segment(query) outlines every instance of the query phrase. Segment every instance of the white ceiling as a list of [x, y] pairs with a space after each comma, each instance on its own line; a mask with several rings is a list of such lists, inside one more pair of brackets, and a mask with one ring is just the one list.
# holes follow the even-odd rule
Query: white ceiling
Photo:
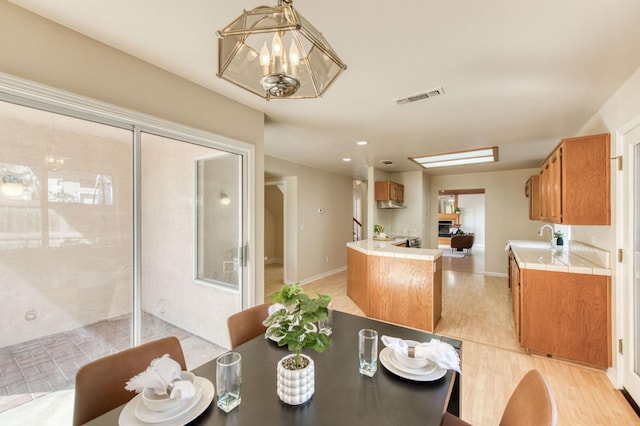
[[[506, 0], [409, 0], [404, 2], [317, 0], [294, 0], [294, 7], [323, 33], [349, 67], [321, 99], [266, 101], [216, 77], [217, 63], [216, 32], [241, 14], [241, 10], [278, 3], [272, 0], [10, 0], [11, 2], [238, 101], [266, 113], [265, 152], [269, 155], [359, 178], [366, 176], [366, 166], [372, 165], [392, 172], [419, 170], [407, 157], [498, 145], [499, 163], [443, 169], [429, 174], [442, 174], [536, 167], [561, 137], [573, 136], [640, 65], [640, 0], [540, 0], [533, 2]], [[393, 100], [443, 85], [446, 95], [398, 107]], [[356, 141], [365, 139], [371, 143], [364, 147], [355, 146]], [[393, 160], [393, 166], [383, 166], [379, 160]], [[353, 157], [352, 163], [342, 163], [342, 157]]]

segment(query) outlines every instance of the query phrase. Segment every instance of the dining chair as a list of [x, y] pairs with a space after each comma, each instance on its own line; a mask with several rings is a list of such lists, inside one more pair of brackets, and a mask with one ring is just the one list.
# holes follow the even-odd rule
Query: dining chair
[[266, 327], [261, 324], [268, 316], [268, 311], [269, 303], [265, 303], [245, 310], [232, 315], [227, 320], [227, 324], [230, 338], [231, 350], [242, 344], [266, 332]]
[[186, 370], [186, 363], [180, 342], [176, 337], [170, 336], [153, 341], [100, 358], [81, 367], [76, 373], [73, 424], [75, 426], [81, 425], [127, 402], [136, 396], [136, 392], [126, 391], [125, 386], [128, 380], [146, 369], [153, 360], [167, 354], [181, 366], [182, 370]]
[[[531, 370], [521, 380], [508, 401], [504, 411], [500, 422], [500, 426], [555, 426], [557, 422], [557, 413], [554, 398], [548, 385], [538, 370]], [[470, 424], [445, 411], [441, 424], [443, 426], [462, 426]]]

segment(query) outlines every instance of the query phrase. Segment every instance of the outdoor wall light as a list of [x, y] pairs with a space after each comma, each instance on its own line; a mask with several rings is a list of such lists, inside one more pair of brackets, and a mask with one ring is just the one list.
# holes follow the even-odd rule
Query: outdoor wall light
[[24, 191], [24, 186], [20, 179], [14, 175], [5, 175], [2, 179], [2, 186], [0, 190], [4, 195], [9, 197], [13, 197], [21, 195]]

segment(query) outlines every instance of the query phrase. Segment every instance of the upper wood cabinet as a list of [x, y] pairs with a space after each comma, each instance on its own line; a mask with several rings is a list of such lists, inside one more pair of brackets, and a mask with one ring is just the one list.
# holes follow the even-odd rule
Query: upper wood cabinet
[[540, 190], [540, 175], [533, 175], [527, 180], [525, 188], [525, 193], [529, 200], [529, 218], [532, 220], [541, 220]]
[[610, 136], [609, 133], [579, 137], [562, 139], [558, 145], [542, 164], [540, 174], [540, 219], [548, 222], [575, 225], [610, 225]]
[[375, 201], [384, 201], [389, 200], [396, 201], [402, 203], [404, 202], [404, 185], [390, 181], [376, 181], [375, 184]]

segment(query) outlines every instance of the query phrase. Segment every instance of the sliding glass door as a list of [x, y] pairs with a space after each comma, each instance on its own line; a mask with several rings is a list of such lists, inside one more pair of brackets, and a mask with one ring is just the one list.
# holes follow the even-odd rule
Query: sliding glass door
[[0, 321], [2, 328], [0, 339], [0, 412], [50, 392], [73, 387], [76, 369], [92, 360], [131, 346], [133, 216], [132, 171], [133, 129], [103, 124], [6, 102], [0, 102]]
[[[108, 354], [167, 335], [178, 336], [184, 350], [188, 368], [194, 368], [224, 352], [228, 341], [225, 318], [241, 309], [249, 284], [247, 257], [249, 150], [240, 143], [210, 139], [210, 135], [129, 113], [102, 115], [99, 106], [70, 108], [67, 96], [64, 107], [0, 92], [0, 324], [0, 425], [18, 421], [39, 424], [28, 416], [39, 411], [42, 397], [57, 392], [66, 402], [56, 403], [64, 422], [70, 421], [75, 374], [80, 366]], [[56, 415], [47, 404], [46, 418], [57, 423]], [[20, 407], [18, 417], [11, 414]]]

